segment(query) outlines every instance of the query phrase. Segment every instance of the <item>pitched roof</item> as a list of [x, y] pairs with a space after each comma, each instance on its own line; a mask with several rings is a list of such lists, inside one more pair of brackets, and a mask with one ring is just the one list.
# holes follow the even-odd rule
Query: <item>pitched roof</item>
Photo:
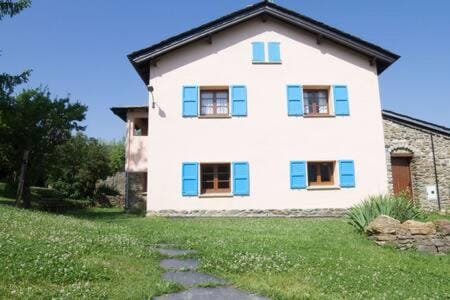
[[386, 110], [382, 110], [382, 115], [384, 119], [395, 121], [395, 122], [411, 126], [417, 128], [423, 129], [450, 137], [450, 128], [440, 125], [425, 121], [405, 115], [397, 113], [392, 111]]
[[148, 111], [148, 105], [144, 105], [140, 106], [136, 105], [134, 106], [129, 106], [115, 107], [111, 107], [110, 110], [121, 119], [126, 122], [127, 120], [127, 112], [133, 110], [144, 110]]
[[168, 52], [186, 45], [197, 40], [210, 36], [225, 29], [248, 20], [257, 16], [270, 16], [291, 24], [297, 27], [315, 34], [323, 40], [326, 39], [350, 48], [366, 55], [372, 60], [376, 62], [378, 74], [380, 74], [400, 57], [396, 54], [366, 41], [291, 10], [285, 8], [268, 1], [262, 1], [229, 14], [195, 28], [171, 37], [151, 46], [142, 49], [129, 54], [128, 58], [146, 85], [148, 83], [150, 62], [154, 59]]

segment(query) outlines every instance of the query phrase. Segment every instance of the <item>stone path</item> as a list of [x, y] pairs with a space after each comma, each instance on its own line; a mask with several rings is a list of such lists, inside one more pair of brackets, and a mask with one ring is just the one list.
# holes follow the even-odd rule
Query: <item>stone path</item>
[[[223, 300], [268, 300], [268, 298], [257, 296], [226, 285], [224, 280], [207, 274], [196, 272], [199, 264], [199, 260], [192, 258], [183, 258], [183, 256], [196, 254], [196, 250], [186, 250], [176, 249], [174, 245], [165, 244], [157, 246], [157, 251], [168, 258], [161, 260], [160, 266], [167, 271], [163, 275], [164, 280], [175, 282], [188, 289], [181, 292], [155, 297], [154, 300], [203, 300], [210, 300], [214, 299]], [[216, 287], [199, 287], [199, 285], [212, 285]]]

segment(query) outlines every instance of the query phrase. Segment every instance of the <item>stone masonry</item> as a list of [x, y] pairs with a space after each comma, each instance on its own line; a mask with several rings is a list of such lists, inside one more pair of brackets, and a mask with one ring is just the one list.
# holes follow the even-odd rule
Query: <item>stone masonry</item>
[[128, 198], [129, 204], [127, 209], [135, 209], [146, 210], [146, 195], [147, 177], [147, 173], [143, 172], [128, 172]]
[[385, 215], [381, 215], [376, 218], [368, 225], [367, 232], [372, 240], [379, 245], [391, 245], [401, 250], [412, 249], [423, 252], [427, 252], [437, 254], [444, 254], [450, 252], [450, 221], [446, 220], [439, 220], [432, 222], [421, 222], [412, 220], [408, 220], [402, 223], [400, 221]]
[[437, 173], [441, 206], [442, 210], [450, 210], [450, 137], [445, 135], [421, 129], [385, 118], [384, 121], [384, 127], [386, 154], [386, 158], [388, 173], [388, 180], [390, 191], [392, 190], [391, 153], [412, 153], [411, 168], [412, 185], [414, 200], [419, 202], [424, 209], [431, 210], [435, 210], [439, 207], [437, 200], [428, 200], [426, 186], [436, 186], [431, 139], [431, 135], [433, 135]]
[[347, 211], [346, 209], [336, 208], [329, 208], [327, 209], [292, 209], [278, 210], [274, 209], [264, 210], [256, 210], [258, 209], [250, 210], [191, 210], [193, 211], [183, 210], [179, 211], [175, 210], [151, 211], [147, 212], [147, 216], [183, 217], [294, 217], [292, 218], [299, 217], [341, 217], [345, 215]]

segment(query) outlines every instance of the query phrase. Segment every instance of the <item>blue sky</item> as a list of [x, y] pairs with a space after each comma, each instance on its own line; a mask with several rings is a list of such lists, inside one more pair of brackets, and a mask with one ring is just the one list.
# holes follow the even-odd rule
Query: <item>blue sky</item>
[[[124, 134], [124, 123], [110, 112], [109, 107], [121, 105], [145, 104], [147, 100], [146, 88], [126, 58], [126, 54], [256, 2], [251, 0], [195, 0], [189, 1], [169, 0], [161, 1], [139, 0], [128, 1], [124, 0], [34, 0], [31, 7], [12, 19], [7, 18], [0, 22], [0, 72], [18, 73], [27, 68], [33, 69], [31, 80], [26, 86], [34, 87], [41, 85], [47, 86], [54, 95], [63, 96], [70, 94], [72, 99], [80, 101], [90, 106], [86, 122], [88, 135], [105, 139], [121, 138]], [[358, 0], [277, 0], [276, 3], [299, 12], [388, 49], [402, 56], [400, 60], [383, 73], [380, 78], [380, 88], [383, 108], [402, 113], [450, 127], [450, 16], [450, 1], [368, 0], [364, 1]]]

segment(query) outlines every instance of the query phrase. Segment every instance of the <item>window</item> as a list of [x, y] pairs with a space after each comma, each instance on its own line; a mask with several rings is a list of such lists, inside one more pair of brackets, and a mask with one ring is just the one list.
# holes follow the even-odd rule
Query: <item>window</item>
[[225, 163], [213, 164], [208, 163], [200, 165], [201, 179], [201, 194], [214, 193], [224, 193], [231, 192], [230, 173], [231, 168], [229, 163]]
[[325, 185], [334, 185], [334, 176], [335, 162], [308, 162], [308, 186]]
[[136, 136], [147, 136], [148, 134], [148, 118], [137, 118], [132, 122], [134, 123], [133, 127], [134, 127], [133, 131], [133, 135]]
[[329, 98], [328, 100], [329, 90], [327, 89], [322, 89], [304, 88], [303, 94], [304, 102], [304, 115], [329, 115]]
[[228, 90], [227, 88], [215, 89], [209, 89], [203, 88], [200, 92], [200, 114], [203, 116], [224, 116], [229, 115], [229, 103]]
[[[253, 54], [252, 63], [274, 63], [278, 64], [281, 63], [280, 44], [279, 42], [252, 42], [252, 56]], [[267, 55], [265, 54], [267, 49]]]

